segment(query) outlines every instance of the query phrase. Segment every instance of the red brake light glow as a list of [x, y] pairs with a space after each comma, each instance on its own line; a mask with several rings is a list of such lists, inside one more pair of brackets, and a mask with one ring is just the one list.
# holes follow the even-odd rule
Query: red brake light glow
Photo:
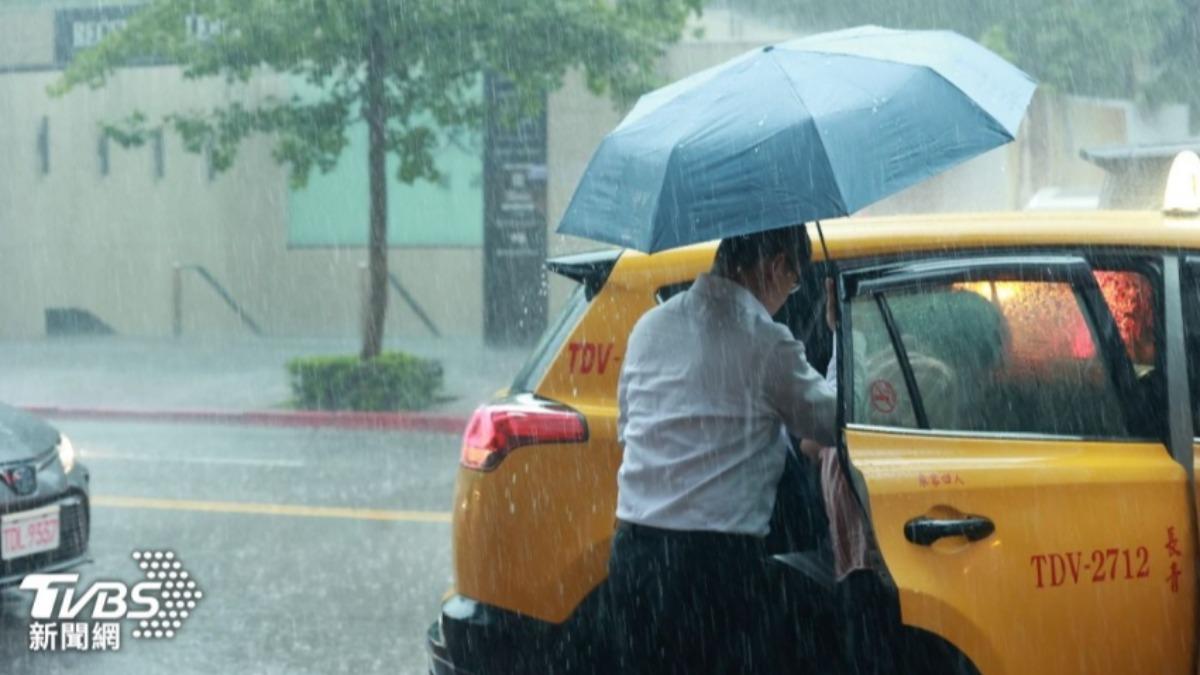
[[475, 411], [464, 434], [460, 464], [467, 468], [482, 471], [492, 471], [512, 450], [525, 445], [581, 442], [587, 440], [587, 428], [583, 417], [577, 412], [559, 404], [542, 401], [532, 398], [523, 399], [482, 406]]

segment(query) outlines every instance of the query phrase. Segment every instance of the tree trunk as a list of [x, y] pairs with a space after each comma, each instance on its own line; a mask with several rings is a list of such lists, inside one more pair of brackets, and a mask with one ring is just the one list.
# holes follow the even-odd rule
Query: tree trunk
[[[370, 207], [368, 281], [368, 297], [363, 326], [363, 340], [361, 357], [364, 361], [374, 358], [381, 352], [388, 297], [387, 212], [386, 127], [388, 115], [384, 89], [387, 56], [379, 22], [385, 19], [380, 12], [374, 11], [368, 47], [365, 115], [369, 131], [369, 150], [368, 154]], [[373, 5], [378, 10], [378, 2]]]

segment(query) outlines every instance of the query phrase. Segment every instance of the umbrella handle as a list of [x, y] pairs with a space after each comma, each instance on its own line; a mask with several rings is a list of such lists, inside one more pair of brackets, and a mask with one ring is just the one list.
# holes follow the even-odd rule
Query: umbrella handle
[[836, 276], [836, 264], [830, 257], [825, 238], [821, 224], [819, 220], [815, 221], [815, 223], [824, 256], [824, 259], [830, 269], [830, 276]]
[[[838, 271], [836, 262], [832, 260], [830, 256], [821, 224], [819, 220], [814, 221], [818, 234], [822, 249], [827, 272], [827, 279], [832, 281], [836, 287]], [[835, 300], [832, 298], [826, 298], [827, 304]], [[832, 329], [836, 332], [836, 326], [831, 326]]]
[[824, 258], [827, 268], [827, 277], [834, 280], [835, 285], [837, 280], [838, 270], [837, 263], [830, 256], [821, 224], [819, 220], [814, 221], [822, 249]]

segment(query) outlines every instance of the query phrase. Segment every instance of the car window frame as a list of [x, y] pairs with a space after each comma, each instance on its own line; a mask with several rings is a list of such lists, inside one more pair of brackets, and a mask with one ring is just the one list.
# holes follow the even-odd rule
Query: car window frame
[[[1119, 253], [1105, 252], [1087, 256], [1094, 269], [1131, 272], [1143, 275], [1149, 282], [1152, 288], [1153, 318], [1155, 327], [1154, 338], [1154, 370], [1162, 375], [1161, 385], [1162, 389], [1161, 395], [1164, 403], [1170, 399], [1166, 379], [1166, 357], [1170, 338], [1167, 333], [1166, 306], [1170, 292], [1165, 277], [1165, 266], [1169, 254], [1163, 252], [1149, 253], [1142, 251], [1125, 251]], [[1163, 410], [1156, 410], [1157, 436], [1164, 444], [1168, 444], [1170, 431], [1169, 416]], [[1138, 378], [1135, 370], [1133, 374], [1134, 393], [1139, 395], [1143, 393], [1137, 385]], [[1152, 408], [1153, 401], [1142, 400], [1137, 404], [1147, 409]], [[1117, 326], [1119, 345], [1128, 352]], [[1100, 299], [1107, 309], [1107, 303], [1101, 291]], [[1134, 367], [1132, 359], [1127, 358], [1130, 368]]]
[[[1055, 247], [1051, 248], [964, 249], [955, 251], [924, 251], [895, 256], [840, 261], [838, 297], [843, 345], [854, 338], [849, 303], [865, 292], [927, 284], [931, 280], [955, 278], [966, 270], [983, 275], [1000, 271], [1034, 270], [1045, 265], [1072, 268], [1070, 281], [1076, 298], [1082, 300], [1080, 311], [1088, 313], [1088, 323], [1115, 389], [1126, 427], [1131, 429], [1132, 401], [1137, 397], [1136, 374], [1115, 320], [1092, 272], [1094, 267], [1112, 259], [1142, 261], [1146, 266], [1125, 265], [1120, 268], [1145, 273], [1154, 287], [1156, 321], [1160, 321], [1165, 289], [1160, 267], [1156, 267], [1168, 253], [1127, 247]], [[1152, 442], [1167, 445], [1165, 436], [1146, 436], [1132, 433], [1127, 436], [1083, 435], [929, 429], [927, 417], [923, 428], [905, 428], [849, 422], [854, 418], [854, 396], [842, 396], [843, 428], [911, 435], [970, 438], [1137, 443]], [[907, 356], [898, 346], [893, 320], [888, 328], [893, 347], [906, 379], [915, 415], [919, 406], [923, 408]], [[1165, 354], [1165, 325], [1160, 323], [1156, 338], [1156, 367], [1161, 367]], [[849, 378], [854, 371], [853, 349], [842, 352], [841, 372]], [[840, 387], [853, 385], [847, 380], [841, 380]], [[986, 265], [967, 268], [980, 261], [986, 261]]]
[[881, 318], [883, 322], [896, 359], [902, 373], [917, 429], [931, 430], [926, 409], [924, 403], [924, 398], [918, 386], [909, 355], [907, 346], [904, 342], [890, 305], [883, 292], [874, 292], [873, 297]]
[[[1200, 253], [1192, 254], [1185, 254], [1181, 258], [1180, 273], [1180, 291], [1184, 316], [1184, 333], [1182, 337], [1186, 351], [1190, 330], [1193, 326], [1200, 340]], [[1191, 382], [1191, 365], [1189, 362], [1189, 407], [1193, 420], [1192, 436], [1194, 445], [1200, 444], [1200, 400], [1200, 392], [1196, 382]], [[1200, 354], [1195, 357], [1200, 359]]]
[[550, 369], [554, 360], [562, 349], [568, 336], [575, 328], [586, 313], [592, 303], [582, 282], [572, 289], [559, 314], [546, 329], [509, 386], [509, 391], [513, 393], [532, 393], [536, 391]]

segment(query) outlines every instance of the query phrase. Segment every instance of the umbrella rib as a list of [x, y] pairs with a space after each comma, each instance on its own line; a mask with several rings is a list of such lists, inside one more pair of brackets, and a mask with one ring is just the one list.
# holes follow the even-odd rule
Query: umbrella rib
[[[928, 69], [952, 86], [986, 114], [1002, 126], [1006, 125], [981, 106], [976, 99], [961, 88], [949, 77], [930, 64], [879, 55], [841, 51], [827, 47], [823, 48], [788, 48], [785, 42], [781, 47], [784, 51], [799, 52], [866, 59], [895, 64]], [[1015, 71], [1029, 80], [1036, 89], [1036, 84], [1028, 74], [1011, 64], [1007, 64]], [[869, 39], [869, 35], [847, 37], [847, 42], [864, 39]], [[956, 35], [953, 31], [937, 30], [929, 33]]]
[[[829, 168], [829, 175], [837, 189], [839, 206], [843, 212], [848, 212], [843, 189], [833, 165], [825, 148], [825, 139], [814, 118], [812, 126], [815, 132], [821, 141], [821, 151]], [[786, 69], [769, 52], [765, 55], [781, 73], [786, 84], [798, 103], [807, 111], [810, 109], [803, 97], [796, 88]]]
[[[649, 253], [655, 252], [657, 245], [663, 240], [665, 233], [662, 229], [651, 227], [647, 237], [641, 242], [645, 246], [644, 250]], [[675, 159], [678, 143], [669, 150], [662, 174], [661, 184], [665, 186], [670, 175], [672, 165]], [[654, 202], [653, 207], [650, 211], [651, 215], [651, 223], [657, 221], [662, 204], [662, 191], [661, 189], [653, 196]]]
[[[875, 56], [870, 56], [819, 49], [803, 49], [803, 53], [818, 54], [842, 57], [859, 58], [906, 66], [928, 70], [959, 92], [970, 104], [1002, 128], [1010, 140], [1014, 139], [1015, 133], [1008, 130], [1005, 124], [988, 111], [982, 107], [976, 99], [961, 88], [951, 79], [942, 74], [939, 70], [930, 65]], [[791, 83], [790, 77], [788, 78], [789, 86]], [[779, 68], [784, 69], [776, 63]]]
[[[965, 100], [970, 104], [972, 108], [981, 113], [988, 119], [1000, 127], [1006, 136], [1010, 141], [1015, 139], [1015, 131], [1010, 131], [1005, 124], [986, 109], [982, 107], [976, 99], [965, 91], [949, 78], [944, 76], [936, 69], [927, 65], [920, 65], [919, 67], [928, 70], [940, 78], [948, 85], [960, 93]], [[1032, 90], [1029, 97], [1032, 98]]]

